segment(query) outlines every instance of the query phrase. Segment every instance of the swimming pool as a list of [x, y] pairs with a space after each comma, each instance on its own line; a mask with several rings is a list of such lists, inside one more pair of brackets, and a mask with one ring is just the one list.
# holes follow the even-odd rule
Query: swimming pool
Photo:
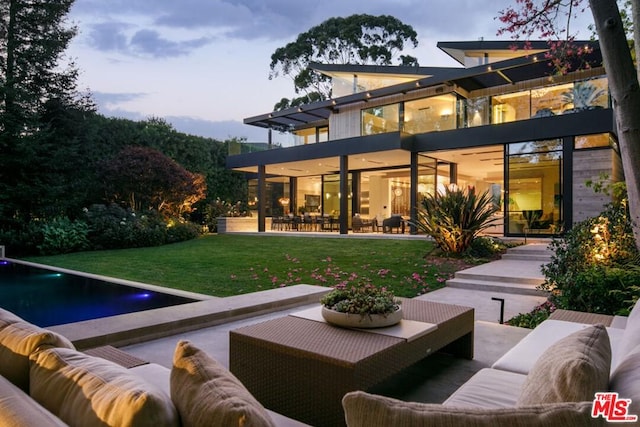
[[195, 302], [200, 300], [183, 296], [101, 280], [80, 274], [73, 274], [63, 270], [48, 269], [14, 260], [0, 259], [0, 307], [12, 312], [30, 322], [42, 327], [57, 325], [164, 307]]

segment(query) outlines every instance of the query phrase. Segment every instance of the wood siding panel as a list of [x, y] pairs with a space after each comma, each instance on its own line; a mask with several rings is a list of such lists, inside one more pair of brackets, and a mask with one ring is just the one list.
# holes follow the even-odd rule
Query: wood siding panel
[[616, 171], [616, 163], [619, 163], [617, 154], [611, 149], [603, 149], [601, 150], [589, 150], [575, 151], [573, 155], [573, 171], [572, 182], [574, 199], [573, 200], [573, 219], [575, 223], [600, 214], [604, 206], [611, 201], [611, 197], [600, 193], [595, 193], [592, 188], [586, 187], [586, 182], [590, 180], [597, 182], [601, 173], [605, 173], [611, 177], [615, 177], [619, 175]]

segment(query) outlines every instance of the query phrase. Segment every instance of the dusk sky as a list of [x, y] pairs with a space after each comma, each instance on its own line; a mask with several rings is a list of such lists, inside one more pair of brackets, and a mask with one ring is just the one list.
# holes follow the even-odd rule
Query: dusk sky
[[[233, 137], [245, 137], [249, 141], [266, 141], [266, 130], [242, 124], [244, 118], [269, 112], [282, 97], [293, 98], [293, 84], [287, 77], [268, 80], [270, 56], [277, 49], [294, 40], [301, 33], [331, 17], [364, 13], [372, 15], [391, 15], [412, 26], [418, 34], [419, 46], [403, 52], [417, 57], [421, 66], [457, 66], [456, 62], [435, 47], [438, 41], [495, 40], [499, 22], [494, 17], [514, 0], [495, 0], [488, 2], [473, 0], [327, 0], [321, 1], [279, 0], [76, 0], [69, 17], [80, 29], [67, 52], [75, 60], [80, 71], [79, 88], [91, 90], [101, 114], [138, 120], [154, 117], [164, 118], [179, 131], [223, 140]], [[583, 39], [589, 38], [591, 32], [583, 31], [578, 36]], [[581, 20], [591, 21], [588, 10]], [[281, 137], [274, 134], [276, 142]]]

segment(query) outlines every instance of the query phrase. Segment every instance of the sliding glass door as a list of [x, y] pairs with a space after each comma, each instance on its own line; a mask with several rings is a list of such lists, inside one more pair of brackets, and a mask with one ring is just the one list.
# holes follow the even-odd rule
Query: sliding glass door
[[507, 149], [507, 161], [508, 189], [506, 203], [507, 233], [518, 235], [552, 235], [560, 232], [563, 226], [562, 191], [562, 139], [554, 139], [508, 144]]

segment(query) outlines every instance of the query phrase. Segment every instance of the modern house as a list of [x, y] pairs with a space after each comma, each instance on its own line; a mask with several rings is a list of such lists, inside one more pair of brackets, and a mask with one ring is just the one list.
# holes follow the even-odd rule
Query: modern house
[[603, 172], [614, 180], [622, 180], [622, 166], [616, 142], [616, 127], [598, 42], [581, 42], [588, 52], [580, 58], [588, 67], [575, 63], [571, 72], [563, 75], [555, 74], [547, 55], [548, 45], [544, 42], [533, 42], [529, 49], [514, 49], [511, 41], [476, 41], [472, 42], [439, 42], [438, 47], [460, 63], [461, 67], [418, 67], [314, 64], [315, 70], [332, 78], [332, 98], [285, 110], [272, 112], [245, 119], [245, 123], [276, 131], [288, 130], [294, 134], [295, 144], [289, 147], [276, 147], [268, 143], [265, 150], [228, 156], [227, 168], [248, 173], [250, 204], [255, 210], [258, 231], [265, 231], [270, 218], [300, 212], [335, 216], [340, 233], [348, 233], [353, 215], [381, 219], [396, 215], [413, 217], [423, 194], [437, 191], [450, 184], [490, 191], [501, 211], [494, 233], [507, 236], [537, 235], [546, 236], [558, 234], [576, 222], [597, 214], [608, 200], [585, 185], [588, 180], [596, 180]]

